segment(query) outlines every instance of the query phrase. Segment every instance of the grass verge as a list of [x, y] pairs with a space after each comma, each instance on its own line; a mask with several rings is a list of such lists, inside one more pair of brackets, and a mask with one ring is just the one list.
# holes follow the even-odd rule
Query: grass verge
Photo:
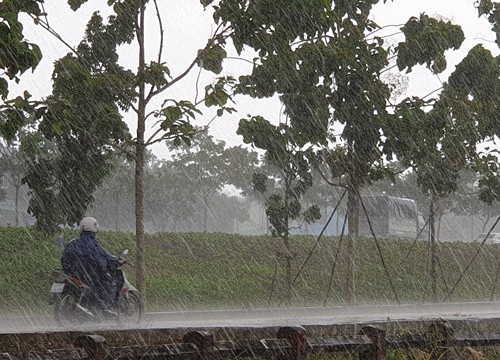
[[[282, 303], [285, 286], [284, 278], [285, 260], [278, 255], [283, 252], [282, 240], [265, 236], [248, 236], [214, 233], [159, 233], [146, 235], [147, 301], [149, 311], [275, 307]], [[56, 238], [38, 233], [32, 228], [13, 228], [0, 228], [0, 311], [4, 314], [51, 313], [48, 303], [52, 269], [58, 268], [62, 249], [57, 245]], [[294, 282], [293, 306], [322, 306], [325, 301], [329, 305], [343, 305], [347, 297], [345, 291], [347, 262], [346, 243], [342, 243], [332, 279], [333, 261], [340, 245], [339, 238], [323, 238], [315, 248], [316, 237], [292, 237]], [[444, 299], [459, 278], [472, 257], [479, 251], [478, 255], [454, 290], [450, 301], [482, 301], [497, 298], [496, 273], [500, 256], [500, 246], [486, 245], [481, 249], [477, 243], [439, 243], [438, 298]], [[426, 242], [417, 242], [413, 248], [411, 241], [395, 240], [381, 240], [380, 245], [389, 275], [400, 300], [404, 303], [430, 302], [431, 294], [429, 246]], [[359, 239], [357, 245], [357, 300], [359, 304], [392, 304], [396, 300], [373, 239]], [[98, 235], [104, 247], [117, 254], [125, 248], [130, 248], [129, 263], [134, 264], [135, 242], [133, 233], [103, 232]], [[77, 231], [64, 230], [65, 242], [78, 235]], [[135, 270], [133, 264], [125, 270], [134, 283]]]

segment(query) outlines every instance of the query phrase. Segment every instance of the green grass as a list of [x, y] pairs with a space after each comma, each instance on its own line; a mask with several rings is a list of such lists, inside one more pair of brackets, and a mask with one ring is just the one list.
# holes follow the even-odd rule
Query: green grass
[[[146, 236], [147, 297], [149, 311], [164, 310], [251, 308], [276, 306], [281, 302], [284, 291], [284, 260], [276, 258], [276, 254], [283, 251], [282, 240], [263, 236], [246, 236], [226, 234], [182, 233], [173, 234], [163, 233]], [[60, 268], [59, 261], [62, 250], [56, 244], [55, 237], [44, 236], [30, 228], [0, 228], [0, 309], [2, 313], [50, 312], [48, 305], [51, 269]], [[432, 299], [429, 276], [429, 251], [427, 242], [418, 242], [400, 266], [403, 259], [410, 249], [411, 241], [386, 240], [380, 242], [382, 253], [396, 291], [402, 303], [428, 302]], [[339, 238], [322, 238], [294, 285], [293, 306], [321, 306], [325, 298], [335, 254], [339, 245]], [[372, 239], [359, 239], [357, 249], [357, 299], [359, 304], [396, 303], [395, 297]], [[451, 297], [451, 301], [489, 300], [494, 285], [500, 250], [499, 246], [489, 245], [482, 249]], [[479, 249], [479, 244], [463, 243], [441, 243], [439, 247], [439, 300], [446, 296], [471, 258]], [[334, 275], [327, 305], [343, 305], [346, 300], [346, 245], [344, 240]], [[99, 237], [104, 246], [116, 254], [125, 248], [130, 248], [129, 262], [134, 264], [135, 246], [134, 235], [129, 233], [101, 232]], [[316, 242], [315, 237], [294, 237], [292, 241], [294, 277]], [[66, 229], [64, 234], [66, 242], [79, 233]], [[133, 283], [135, 270], [131, 265], [126, 271]]]

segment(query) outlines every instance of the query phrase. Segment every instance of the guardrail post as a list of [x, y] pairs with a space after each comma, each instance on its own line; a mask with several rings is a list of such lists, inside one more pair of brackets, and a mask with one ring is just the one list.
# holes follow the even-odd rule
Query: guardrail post
[[96, 360], [102, 360], [106, 359], [108, 353], [106, 347], [106, 340], [103, 336], [97, 335], [88, 335], [82, 336], [77, 338], [74, 343], [74, 346], [85, 350], [89, 357], [89, 359]]
[[444, 320], [441, 319], [434, 322], [429, 326], [427, 330], [426, 335], [429, 341], [431, 348], [429, 349], [430, 353], [430, 360], [438, 360], [454, 359], [453, 350], [451, 346], [451, 341], [454, 336], [454, 331], [450, 324]]
[[186, 333], [183, 337], [183, 342], [194, 344], [198, 348], [201, 360], [211, 360], [215, 359], [214, 352], [214, 346], [215, 346], [214, 342], [213, 335], [205, 331], [195, 331]]
[[278, 360], [303, 360], [307, 358], [308, 343], [304, 327], [280, 327], [277, 333], [277, 339], [287, 339], [290, 343], [293, 350], [289, 357], [277, 356]]
[[366, 325], [368, 326], [363, 326], [360, 332], [361, 335], [365, 335], [369, 338], [372, 343], [369, 349], [367, 350], [360, 351], [359, 356], [359, 360], [383, 360], [387, 359], [386, 333], [384, 329], [380, 327], [371, 325]]

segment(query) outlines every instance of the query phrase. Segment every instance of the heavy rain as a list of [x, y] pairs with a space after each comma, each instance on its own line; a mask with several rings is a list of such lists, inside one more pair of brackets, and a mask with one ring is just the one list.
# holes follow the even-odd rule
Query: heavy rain
[[[75, 334], [102, 334], [115, 350], [107, 350], [108, 357], [88, 353], [88, 358], [114, 358], [119, 346], [134, 345], [138, 358], [157, 345], [180, 341], [177, 334], [185, 329], [212, 330], [217, 341], [269, 336], [269, 328], [296, 346], [294, 356], [303, 352], [296, 339], [333, 329], [358, 337], [361, 326], [377, 324], [386, 332], [416, 331], [437, 319], [447, 322], [429, 326], [425, 340], [438, 329], [472, 330], [476, 339], [487, 332], [489, 341], [456, 340], [429, 348], [385, 338], [382, 347], [352, 350], [331, 359], [379, 359], [496, 358], [500, 342], [490, 335], [500, 330], [500, 180], [498, 168], [500, 123], [500, 3], [491, 0], [393, 1], [363, 0], [64, 0], [0, 0], [0, 178], [0, 351], [22, 358], [42, 349], [42, 342], [27, 347], [7, 334], [59, 334], [51, 341], [66, 351]], [[261, 351], [241, 351], [242, 357], [275, 357], [270, 344]], [[182, 339], [201, 348], [200, 332]], [[152, 331], [169, 331], [165, 339], [152, 341]], [[361, 335], [375, 344], [376, 335], [367, 330]], [[310, 341], [309, 353], [324, 348]], [[100, 342], [94, 336], [84, 341]]]

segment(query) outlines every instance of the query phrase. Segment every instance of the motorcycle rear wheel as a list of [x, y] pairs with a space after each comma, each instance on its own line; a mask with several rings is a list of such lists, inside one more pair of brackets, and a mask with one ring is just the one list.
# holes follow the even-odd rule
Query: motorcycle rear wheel
[[120, 323], [127, 324], [138, 324], [142, 318], [143, 310], [143, 306], [142, 302], [138, 293], [134, 291], [129, 291], [127, 295], [119, 298], [117, 307], [118, 313], [118, 319]]
[[59, 299], [57, 299], [54, 305], [54, 311], [55, 319], [58, 325], [63, 326], [68, 326], [73, 325], [78, 322], [76, 310], [77, 299], [74, 294], [68, 293], [62, 295]]

